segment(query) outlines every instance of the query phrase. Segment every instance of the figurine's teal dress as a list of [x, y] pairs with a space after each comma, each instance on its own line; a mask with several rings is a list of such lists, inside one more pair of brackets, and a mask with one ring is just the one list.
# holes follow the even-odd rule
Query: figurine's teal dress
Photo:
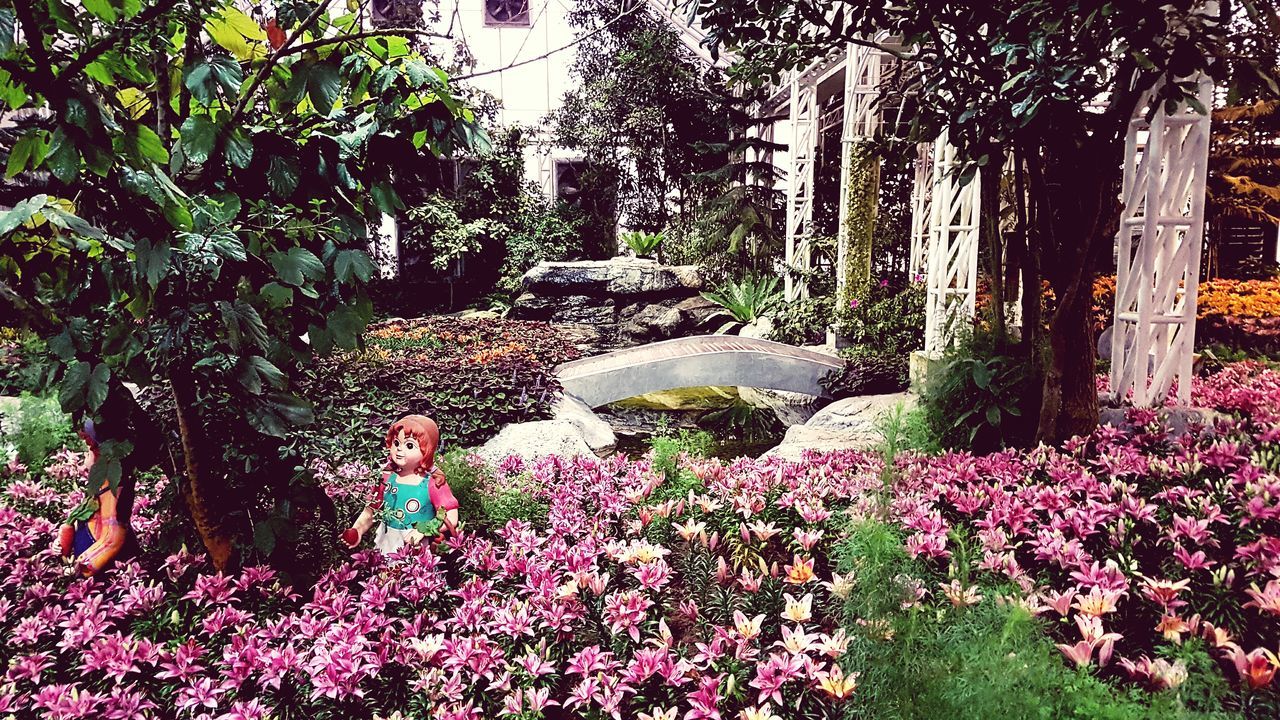
[[405, 544], [408, 533], [412, 531], [417, 523], [429, 521], [436, 517], [436, 510], [431, 500], [430, 493], [431, 477], [425, 477], [417, 484], [399, 483], [396, 473], [390, 473], [384, 481], [385, 485], [383, 493], [383, 521], [379, 526], [373, 543], [382, 553], [391, 553], [397, 551]]

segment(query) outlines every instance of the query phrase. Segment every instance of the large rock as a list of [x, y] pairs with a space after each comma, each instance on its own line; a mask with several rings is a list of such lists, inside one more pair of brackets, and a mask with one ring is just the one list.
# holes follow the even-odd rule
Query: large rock
[[592, 448], [588, 445], [578, 424], [567, 419], [555, 419], [508, 425], [475, 452], [489, 464], [497, 464], [510, 455], [517, 455], [528, 462], [550, 455], [569, 457], [581, 455], [594, 455]]
[[661, 265], [653, 261], [620, 257], [603, 261], [542, 262], [527, 272], [523, 279], [523, 286], [529, 292], [541, 295], [640, 296], [659, 296], [675, 294], [684, 294], [701, 289], [702, 280], [693, 266], [674, 267]]
[[765, 456], [777, 456], [791, 460], [799, 460], [803, 451], [870, 450], [880, 443], [879, 423], [884, 414], [901, 404], [908, 409], [915, 405], [915, 397], [907, 393], [860, 396], [839, 400], [820, 410], [803, 425], [796, 425], [789, 428], [781, 444], [767, 452]]
[[608, 298], [600, 299], [585, 295], [547, 296], [524, 293], [516, 299], [513, 309], [518, 308], [518, 312], [514, 313], [519, 319], [544, 320], [560, 323], [607, 324], [616, 322], [615, 301]]
[[[1231, 416], [1209, 408], [1185, 407], [1165, 407], [1156, 410], [1157, 418], [1172, 437], [1187, 435], [1192, 425], [1211, 427], [1220, 419], [1227, 419]], [[1100, 424], [1114, 426], [1127, 431], [1136, 429], [1126, 418], [1127, 408], [1104, 408], [1100, 410]]]
[[738, 392], [740, 398], [754, 407], [771, 410], [785, 428], [806, 423], [817, 411], [819, 397], [812, 395], [761, 388], [739, 387]]
[[586, 443], [594, 453], [602, 457], [607, 457], [616, 449], [617, 438], [610, 424], [598, 417], [592, 409], [580, 400], [569, 395], [562, 395], [552, 406], [553, 420], [566, 420], [577, 427]]

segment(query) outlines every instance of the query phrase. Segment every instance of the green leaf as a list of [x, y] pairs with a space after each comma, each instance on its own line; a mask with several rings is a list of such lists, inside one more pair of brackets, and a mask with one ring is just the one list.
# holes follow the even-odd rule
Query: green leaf
[[367, 282], [373, 275], [376, 269], [367, 252], [360, 250], [347, 249], [339, 251], [336, 255], [334, 263], [334, 274], [339, 283], [350, 283], [354, 277], [361, 282]]
[[243, 81], [243, 71], [240, 64], [231, 57], [223, 55], [215, 55], [207, 61], [215, 80], [222, 89], [228, 100], [233, 100], [237, 98]]
[[173, 227], [185, 231], [189, 231], [193, 228], [194, 222], [192, 214], [190, 210], [185, 203], [174, 200], [169, 200], [164, 204], [163, 213], [165, 217]]
[[309, 402], [285, 393], [272, 393], [253, 403], [248, 414], [248, 420], [253, 427], [264, 434], [285, 439], [290, 427], [307, 424], [314, 420], [314, 412]]
[[37, 195], [20, 202], [8, 211], [0, 215], [0, 236], [6, 235], [30, 220], [45, 207], [48, 199], [46, 195]]
[[293, 159], [277, 156], [273, 156], [270, 161], [267, 176], [268, 182], [273, 192], [279, 197], [283, 199], [291, 195], [297, 187], [299, 180], [299, 169], [297, 164]]
[[109, 0], [82, 0], [83, 7], [97, 17], [109, 23], [114, 23], [118, 17], [117, 9], [111, 4]]
[[329, 116], [340, 93], [342, 82], [337, 66], [328, 62], [320, 62], [310, 67], [306, 80], [308, 96], [316, 110], [323, 116]]
[[358, 345], [359, 338], [365, 327], [365, 323], [356, 309], [344, 304], [328, 315], [328, 323], [327, 328], [335, 344], [340, 348], [347, 350], [354, 350]]
[[265, 382], [267, 386], [277, 389], [283, 388], [285, 383], [285, 377], [282, 371], [269, 361], [262, 357], [254, 355], [242, 359], [238, 379], [240, 383], [250, 394], [257, 395], [262, 394]]
[[205, 162], [213, 148], [216, 137], [217, 128], [205, 115], [192, 115], [182, 125], [180, 131], [183, 150], [191, 163], [198, 165]]
[[184, 70], [184, 85], [191, 93], [194, 98], [205, 105], [211, 104], [216, 98], [214, 90], [217, 84], [212, 81], [212, 68], [205, 60], [200, 59]]
[[64, 183], [69, 184], [77, 177], [80, 167], [80, 155], [73, 143], [64, 133], [60, 127], [54, 134], [50, 144], [50, 149], [46, 159], [46, 166], [55, 177]]
[[91, 371], [90, 365], [83, 361], [77, 361], [68, 368], [63, 378], [59, 392], [59, 402], [64, 412], [72, 413], [83, 407], [85, 400], [85, 390], [88, 383]]
[[0, 55], [6, 55], [10, 53], [13, 48], [15, 33], [15, 20], [16, 18], [14, 10], [10, 8], [0, 9]]
[[993, 426], [999, 426], [1001, 422], [1002, 418], [1000, 410], [997, 406], [990, 406], [986, 408], [985, 416], [988, 423]]
[[10, 153], [7, 165], [5, 178], [12, 178], [24, 170], [42, 141], [38, 133], [34, 131], [23, 135], [14, 145]]
[[234, 166], [242, 169], [248, 167], [252, 159], [253, 153], [253, 142], [241, 128], [236, 128], [227, 136], [226, 149], [227, 157]]
[[269, 342], [265, 324], [255, 308], [244, 300], [238, 300], [233, 303], [222, 301], [216, 303], [222, 317], [228, 340], [233, 349], [240, 352], [243, 340], [255, 347], [262, 348]]
[[132, 132], [126, 136], [126, 148], [142, 168], [154, 163], [164, 164], [169, 162], [169, 155], [161, 139], [156, 132], [146, 125], [138, 124], [132, 128]]
[[157, 288], [160, 281], [168, 272], [171, 250], [169, 245], [163, 241], [154, 246], [145, 236], [138, 239], [135, 245], [135, 263], [139, 276], [144, 279], [153, 290]]
[[282, 308], [293, 302], [294, 293], [293, 289], [275, 282], [271, 282], [263, 286], [259, 291], [260, 296], [267, 302], [268, 306], [274, 309]]
[[278, 275], [285, 283], [296, 286], [302, 285], [306, 277], [315, 280], [322, 280], [325, 276], [325, 267], [319, 258], [309, 250], [299, 247], [295, 247], [286, 252], [274, 252], [269, 256], [269, 260], [275, 269]]
[[89, 410], [95, 411], [100, 407], [107, 397], [111, 372], [109, 367], [104, 363], [99, 362], [94, 368], [88, 380], [88, 388], [87, 397]]
[[404, 210], [406, 207], [398, 195], [388, 182], [383, 181], [374, 184], [370, 190], [376, 205], [382, 212], [394, 215], [397, 210]]

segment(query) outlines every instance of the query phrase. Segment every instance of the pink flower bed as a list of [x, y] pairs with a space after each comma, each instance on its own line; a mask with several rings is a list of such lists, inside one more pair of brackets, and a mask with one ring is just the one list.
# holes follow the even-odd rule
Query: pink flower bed
[[[1255, 690], [1272, 686], [1280, 644], [1280, 428], [1264, 421], [1226, 423], [1178, 440], [1163, 435], [1151, 413], [1134, 412], [1131, 435], [1106, 427], [1065, 447], [985, 456], [901, 457], [887, 493], [878, 457], [859, 453], [809, 454], [804, 461], [683, 461], [704, 488], [666, 501], [662, 475], [646, 461], [549, 459], [529, 468], [514, 460], [502, 464], [498, 486], [527, 488], [550, 507], [545, 525], [514, 520], [489, 537], [472, 533], [388, 559], [367, 551], [328, 571], [306, 594], [284, 587], [270, 568], [248, 567], [230, 577], [211, 573], [202, 556], [185, 553], [133, 561], [91, 580], [69, 578], [51, 547], [56, 519], [71, 501], [10, 467], [0, 502], [0, 670], [0, 713], [43, 718], [195, 718], [215, 720], [389, 716], [467, 718], [576, 716], [676, 720], [833, 716], [856, 689], [858, 671], [845, 656], [851, 642], [888, 640], [890, 618], [845, 618], [843, 604], [853, 582], [837, 572], [832, 555], [849, 523], [874, 517], [900, 527], [907, 551], [921, 563], [918, 577], [900, 576], [905, 609], [920, 603], [956, 609], [987, 602], [1013, 602], [1045, 618], [1067, 661], [1156, 689], [1180, 684], [1187, 670], [1155, 653], [1165, 643], [1203, 642], [1237, 688]], [[1280, 405], [1275, 376], [1250, 366], [1198, 383], [1197, 393], [1223, 408], [1270, 418]], [[362, 492], [363, 467], [325, 470], [337, 499]], [[144, 547], [152, 540], [162, 514], [140, 497], [136, 521]], [[48, 473], [74, 473], [74, 458], [62, 457]]]
[[0, 507], [0, 538], [10, 557], [0, 571], [0, 632], [8, 668], [0, 683], [0, 715], [26, 709], [43, 718], [189, 717], [216, 720], [275, 717], [352, 717], [400, 711], [414, 717], [487, 718], [541, 713], [654, 719], [791, 716], [792, 710], [833, 711], [856, 687], [856, 673], [839, 665], [850, 638], [840, 627], [840, 597], [850, 589], [827, 557], [834, 511], [878, 482], [880, 464], [870, 457], [845, 452], [806, 467], [778, 462], [696, 463], [707, 492], [657, 503], [647, 501], [663, 477], [643, 462], [551, 459], [527, 470], [551, 507], [546, 528], [513, 520], [494, 537], [463, 536], [435, 549], [423, 547], [389, 561], [369, 551], [328, 572], [304, 598], [281, 586], [272, 569], [250, 566], [232, 577], [211, 573], [201, 556], [180, 553], [153, 564], [129, 563], [96, 579], [68, 579], [50, 547], [53, 523]]
[[[1127, 434], [1108, 426], [1059, 450], [1043, 448], [1027, 453], [1007, 452], [977, 458], [960, 454], [901, 460], [892, 513], [907, 533], [907, 552], [943, 568], [962, 562], [987, 583], [1008, 583], [1014, 600], [1039, 615], [1064, 620], [1055, 626], [1063, 654], [1076, 665], [1119, 666], [1126, 675], [1155, 687], [1169, 687], [1168, 669], [1152, 660], [1156, 645], [1198, 637], [1212, 649], [1230, 675], [1252, 689], [1269, 685], [1280, 663], [1275, 654], [1280, 645], [1280, 480], [1276, 475], [1278, 427], [1232, 421], [1176, 439], [1166, 436], [1150, 411], [1129, 411], [1128, 418], [1139, 427]], [[1231, 402], [1253, 391], [1216, 382], [1207, 386]]]

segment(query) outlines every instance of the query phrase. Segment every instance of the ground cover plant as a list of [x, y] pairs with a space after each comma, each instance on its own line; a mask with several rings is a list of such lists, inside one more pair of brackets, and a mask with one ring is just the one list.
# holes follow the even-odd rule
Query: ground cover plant
[[496, 434], [504, 424], [547, 418], [558, 385], [553, 372], [554, 366], [578, 356], [578, 350], [547, 323], [498, 319], [464, 319], [442, 315], [416, 320], [382, 322], [369, 327], [364, 350], [336, 354], [306, 369], [300, 392], [316, 405], [316, 422], [293, 435], [300, 457], [322, 460], [336, 467], [349, 462], [371, 463], [381, 455], [382, 433], [397, 418], [413, 412], [432, 416], [440, 425], [443, 448], [478, 446]]

